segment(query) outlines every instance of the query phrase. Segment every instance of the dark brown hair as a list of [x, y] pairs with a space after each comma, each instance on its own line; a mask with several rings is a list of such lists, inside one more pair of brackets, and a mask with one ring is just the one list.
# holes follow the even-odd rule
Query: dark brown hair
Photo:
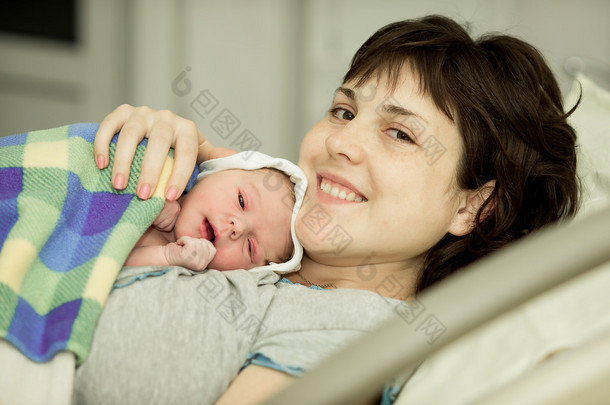
[[[430, 16], [420, 19], [397, 22], [383, 27], [364, 43], [355, 55], [344, 80], [360, 87], [374, 76], [385, 74], [392, 86], [396, 87], [402, 72], [408, 67], [419, 76], [421, 90], [432, 98], [437, 108], [456, 124], [463, 139], [464, 149], [458, 166], [457, 181], [462, 189], [477, 189], [490, 180], [496, 179], [495, 188], [477, 214], [475, 228], [470, 234], [460, 237], [448, 234], [434, 246], [428, 254], [417, 288], [419, 292], [475, 260], [553, 221], [572, 216], [577, 210], [580, 189], [576, 171], [576, 133], [566, 120], [576, 107], [564, 114], [559, 86], [541, 54], [534, 47], [512, 36], [487, 34], [474, 41], [465, 29], [453, 20], [440, 16]], [[480, 213], [491, 211], [486, 217]]]

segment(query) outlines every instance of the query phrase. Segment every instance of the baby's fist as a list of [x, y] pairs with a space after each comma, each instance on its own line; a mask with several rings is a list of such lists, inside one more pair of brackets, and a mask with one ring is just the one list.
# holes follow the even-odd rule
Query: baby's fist
[[216, 254], [216, 249], [210, 241], [202, 238], [195, 238], [187, 236], [183, 236], [174, 243], [170, 243], [165, 246], [164, 252], [167, 260], [170, 265], [175, 265], [185, 267], [195, 271], [200, 271], [205, 269]]

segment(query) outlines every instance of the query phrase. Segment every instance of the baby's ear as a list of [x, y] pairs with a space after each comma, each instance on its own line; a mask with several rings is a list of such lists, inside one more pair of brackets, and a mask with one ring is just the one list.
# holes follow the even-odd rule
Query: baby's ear
[[[496, 181], [490, 180], [482, 186], [475, 190], [468, 190], [464, 200], [457, 212], [449, 229], [450, 233], [456, 236], [463, 236], [471, 232], [476, 225], [476, 215], [485, 202], [490, 198], [495, 187]], [[491, 214], [495, 208], [495, 198], [487, 204], [480, 217], [481, 221]]]

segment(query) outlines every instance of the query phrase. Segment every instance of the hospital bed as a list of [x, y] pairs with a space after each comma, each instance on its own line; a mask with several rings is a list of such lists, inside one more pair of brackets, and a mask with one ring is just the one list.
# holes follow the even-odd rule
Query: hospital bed
[[[416, 299], [415, 312], [400, 308], [394, 318], [377, 330], [330, 358], [310, 373], [268, 401], [268, 405], [303, 404], [342, 404], [376, 394], [385, 381], [394, 378], [407, 380], [395, 404], [465, 403], [488, 404], [529, 403], [533, 404], [610, 403], [610, 390], [605, 378], [610, 372], [610, 298], [605, 292], [610, 283], [610, 95], [585, 77], [579, 77], [583, 90], [582, 105], [571, 119], [578, 132], [581, 150], [579, 169], [585, 188], [585, 204], [579, 217], [572, 222], [550, 226], [519, 241], [431, 288]], [[4, 342], [0, 342], [0, 403], [19, 389], [24, 403], [69, 403], [75, 358], [69, 353], [61, 353], [48, 363], [34, 364], [18, 354]], [[553, 336], [560, 336], [550, 344], [539, 344], [547, 324], [554, 326]], [[16, 380], [36, 390], [23, 397], [24, 390], [14, 385]], [[547, 321], [559, 308], [560, 315], [553, 324]], [[567, 107], [574, 103], [577, 91], [567, 99]], [[536, 328], [531, 324], [537, 320], [543, 325]]]

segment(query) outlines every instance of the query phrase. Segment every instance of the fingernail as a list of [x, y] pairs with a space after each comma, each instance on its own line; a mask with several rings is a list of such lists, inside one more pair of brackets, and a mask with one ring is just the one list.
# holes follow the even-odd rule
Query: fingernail
[[103, 155], [98, 155], [97, 158], [97, 165], [99, 169], [103, 169], [105, 166], [105, 159]]
[[178, 191], [176, 187], [172, 186], [166, 190], [166, 199], [170, 201], [173, 201], [177, 197]]
[[123, 175], [121, 174], [117, 174], [119, 175], [116, 175], [113, 181], [113, 185], [115, 189], [122, 190], [125, 186], [125, 180]]
[[150, 188], [149, 184], [145, 184], [147, 183], [140, 185], [139, 185], [137, 190], [137, 194], [139, 198], [143, 200], [147, 199], [150, 195]]

